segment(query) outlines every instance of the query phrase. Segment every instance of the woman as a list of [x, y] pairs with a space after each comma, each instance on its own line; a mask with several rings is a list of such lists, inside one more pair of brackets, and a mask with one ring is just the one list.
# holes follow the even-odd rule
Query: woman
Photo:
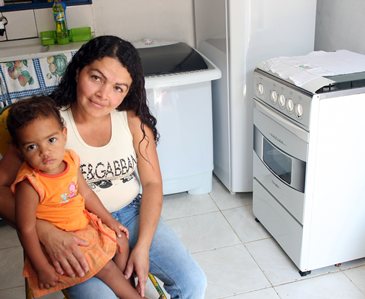
[[[87, 182], [99, 196], [103, 203], [116, 219], [129, 229], [131, 251], [125, 273], [128, 279], [134, 272], [138, 279], [137, 289], [143, 297], [149, 271], [162, 280], [165, 288], [172, 298], [204, 298], [206, 279], [203, 272], [174, 234], [160, 219], [162, 204], [162, 182], [156, 149], [158, 137], [155, 118], [150, 114], [146, 101], [143, 72], [138, 52], [130, 43], [114, 36], [100, 36], [82, 46], [72, 59], [59, 85], [52, 95], [60, 109], [68, 130], [67, 146], [77, 152], [81, 159], [81, 170]], [[37, 229], [41, 241], [45, 247], [57, 271], [82, 276], [88, 269], [84, 258], [77, 247], [87, 245], [84, 241], [50, 226], [38, 220]], [[0, 164], [0, 207], [2, 217], [14, 222], [14, 205], [7, 187], [12, 183], [21, 161], [13, 148], [9, 148]], [[116, 298], [110, 289], [97, 278], [93, 278], [68, 290], [72, 298]], [[138, 169], [138, 179], [135, 173]]]

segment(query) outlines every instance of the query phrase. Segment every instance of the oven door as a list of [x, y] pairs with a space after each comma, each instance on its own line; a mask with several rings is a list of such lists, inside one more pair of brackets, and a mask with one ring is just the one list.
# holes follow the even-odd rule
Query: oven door
[[309, 133], [282, 116], [276, 111], [270, 108], [257, 100], [255, 100], [254, 111], [254, 179], [274, 197], [298, 222], [302, 224], [304, 211], [304, 198], [306, 171], [306, 165], [309, 137]]

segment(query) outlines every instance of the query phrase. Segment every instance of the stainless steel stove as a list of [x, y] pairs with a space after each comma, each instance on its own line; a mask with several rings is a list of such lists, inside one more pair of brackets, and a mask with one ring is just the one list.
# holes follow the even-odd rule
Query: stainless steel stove
[[254, 73], [255, 96], [254, 101], [254, 154], [253, 211], [255, 216], [270, 233], [299, 269], [301, 275], [309, 274], [311, 270], [360, 258], [365, 257], [365, 227], [364, 223], [365, 205], [363, 198], [365, 191], [365, 164], [363, 135], [365, 126], [363, 114], [365, 107], [365, 74], [360, 72], [336, 76], [322, 76], [306, 85], [300, 87], [272, 73], [257, 68]]

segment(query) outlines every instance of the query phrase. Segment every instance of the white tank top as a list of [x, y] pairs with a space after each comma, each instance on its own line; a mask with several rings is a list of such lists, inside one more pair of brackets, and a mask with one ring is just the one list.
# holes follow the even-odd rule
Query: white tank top
[[85, 143], [78, 131], [70, 109], [66, 110], [61, 110], [61, 114], [65, 122], [67, 129], [67, 147], [73, 149], [80, 157], [80, 169], [85, 179], [94, 192], [97, 194], [107, 209], [111, 212], [116, 211], [130, 203], [137, 195], [140, 191], [140, 185], [136, 175], [137, 157], [133, 145], [133, 139], [128, 125], [127, 112], [112, 111], [111, 115], [112, 127], [112, 135], [109, 143], [101, 147], [94, 147]]

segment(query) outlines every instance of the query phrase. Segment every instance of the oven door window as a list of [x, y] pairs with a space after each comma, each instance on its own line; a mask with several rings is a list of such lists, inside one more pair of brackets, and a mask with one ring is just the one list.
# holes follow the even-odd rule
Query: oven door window
[[271, 143], [264, 139], [263, 142], [263, 159], [265, 163], [275, 174], [289, 185], [291, 185], [292, 169], [292, 159], [280, 151], [275, 148]]
[[306, 161], [301, 160], [283, 151], [277, 146], [266, 138], [259, 130], [255, 124], [254, 129], [254, 150], [258, 157], [268, 169], [268, 170], [285, 184], [298, 191], [304, 193], [305, 188], [306, 168]]

